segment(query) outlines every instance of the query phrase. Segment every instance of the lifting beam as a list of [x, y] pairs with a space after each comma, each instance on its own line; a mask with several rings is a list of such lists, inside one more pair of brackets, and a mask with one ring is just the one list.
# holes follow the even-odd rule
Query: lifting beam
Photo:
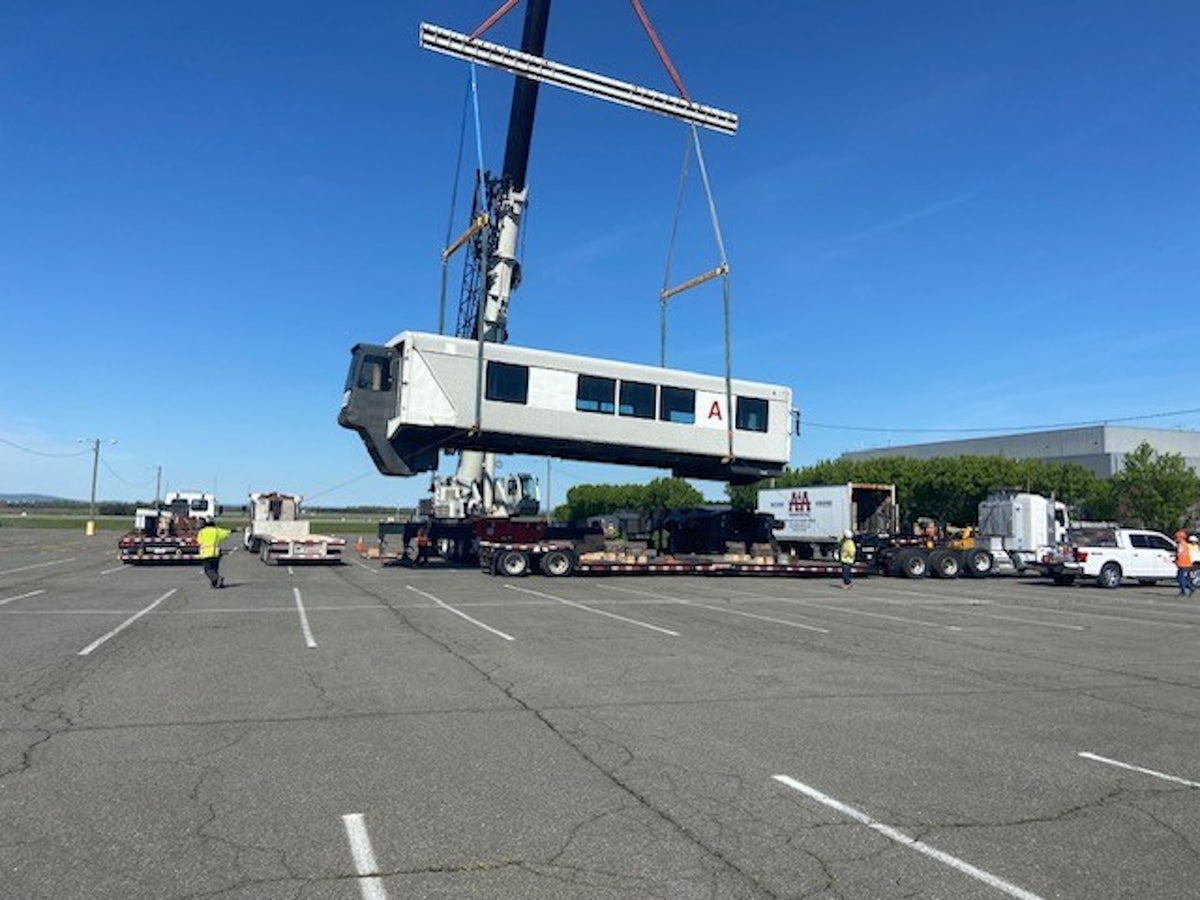
[[727, 134], [736, 134], [739, 120], [736, 114], [576, 68], [556, 63], [539, 56], [514, 50], [423, 22], [420, 27], [420, 44], [424, 48], [465, 60], [503, 69], [517, 75], [635, 108], [653, 112]]

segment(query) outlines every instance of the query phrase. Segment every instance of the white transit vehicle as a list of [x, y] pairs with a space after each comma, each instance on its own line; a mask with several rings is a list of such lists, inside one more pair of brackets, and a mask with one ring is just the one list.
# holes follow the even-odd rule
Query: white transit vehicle
[[780, 474], [790, 459], [791, 388], [739, 380], [726, 381], [723, 377], [405, 330], [385, 345], [355, 345], [338, 423], [359, 433], [380, 473], [404, 476], [437, 469], [439, 450], [511, 453], [669, 469], [678, 477], [745, 483]]

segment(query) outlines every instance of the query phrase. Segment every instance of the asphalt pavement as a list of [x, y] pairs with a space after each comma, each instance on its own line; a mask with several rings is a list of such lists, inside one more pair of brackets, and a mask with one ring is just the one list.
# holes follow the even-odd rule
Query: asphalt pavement
[[1173, 585], [1059, 588], [1037, 578], [860, 579], [847, 591], [830, 578], [712, 577], [494, 578], [472, 570], [390, 568], [352, 555], [341, 567], [268, 566], [243, 551], [224, 558], [225, 589], [212, 590], [197, 566], [121, 566], [113, 536], [0, 527], [0, 897], [20, 900], [195, 898], [342, 900], [397, 898], [740, 900], [744, 898], [1189, 898], [1200, 881], [1200, 601], [1179, 599]]

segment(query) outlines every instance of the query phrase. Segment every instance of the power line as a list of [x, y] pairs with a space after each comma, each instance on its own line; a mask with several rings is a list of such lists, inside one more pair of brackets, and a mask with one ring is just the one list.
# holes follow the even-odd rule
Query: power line
[[937, 433], [985, 433], [1008, 432], [1028, 432], [1078, 427], [1084, 427], [1162, 418], [1200, 413], [1200, 407], [1167, 412], [1083, 421], [1007, 426], [964, 428], [945, 427], [903, 428], [851, 425], [802, 421], [802, 426], [835, 430], [863, 432], [928, 434]]
[[310, 495], [305, 495], [305, 500], [310, 502], [314, 499], [341, 489], [377, 473], [375, 469], [365, 471], [358, 475], [339, 483]]
[[107, 461], [101, 458], [100, 462], [104, 469], [118, 481], [127, 486], [132, 487], [140, 487], [147, 486], [156, 479], [152, 478], [139, 482], [132, 482], [122, 477], [111, 467]]
[[34, 450], [20, 445], [4, 438], [0, 438], [0, 443], [10, 446], [20, 451], [34, 455], [45, 457], [68, 458], [86, 455], [92, 451], [85, 450], [68, 453], [51, 453]]

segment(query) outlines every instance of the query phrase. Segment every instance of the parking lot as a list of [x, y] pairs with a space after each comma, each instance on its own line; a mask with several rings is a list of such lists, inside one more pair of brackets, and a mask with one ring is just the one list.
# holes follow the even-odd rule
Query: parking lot
[[381, 568], [353, 557], [339, 567], [269, 567], [242, 551], [223, 560], [227, 589], [211, 590], [198, 567], [120, 566], [112, 537], [5, 528], [0, 533], [0, 894], [7, 898], [591, 898], [1193, 898], [1200, 873], [1200, 603], [1177, 599], [1174, 586], [1069, 589], [1015, 576], [953, 581], [868, 578], [844, 592], [833, 579], [676, 577], [494, 579], [471, 570]]

